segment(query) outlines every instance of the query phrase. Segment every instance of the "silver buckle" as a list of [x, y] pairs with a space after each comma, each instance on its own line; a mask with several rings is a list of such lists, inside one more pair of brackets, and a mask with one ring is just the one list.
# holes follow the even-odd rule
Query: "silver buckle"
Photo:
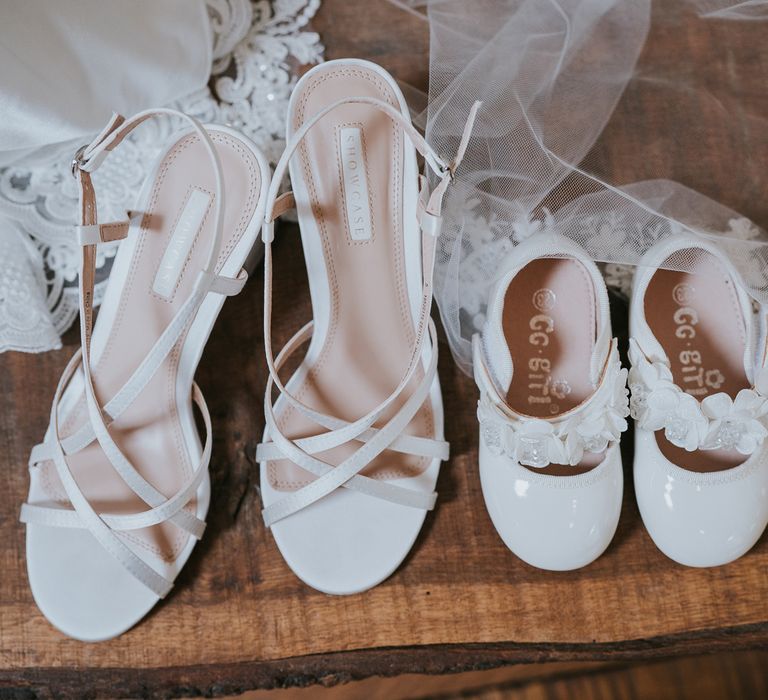
[[455, 182], [455, 168], [452, 162], [446, 164], [441, 158], [440, 170], [441, 176], [444, 178], [447, 174], [452, 184]]
[[80, 147], [79, 147], [71, 161], [71, 172], [73, 177], [77, 178], [76, 170], [81, 168], [88, 162], [83, 157], [86, 150], [89, 144], [84, 144]]

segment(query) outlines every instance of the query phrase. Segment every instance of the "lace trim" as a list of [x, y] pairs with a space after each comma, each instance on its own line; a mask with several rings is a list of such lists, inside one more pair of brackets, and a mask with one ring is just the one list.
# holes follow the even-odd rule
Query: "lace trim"
[[616, 443], [627, 428], [626, 418], [629, 414], [628, 395], [626, 386], [627, 370], [621, 366], [615, 339], [614, 341], [603, 382], [588, 403], [571, 417], [556, 422], [525, 416], [510, 416], [482, 390], [477, 413], [481, 428], [481, 434], [486, 446], [492, 454], [505, 456], [525, 466], [541, 469], [551, 464], [577, 465], [586, 453], [600, 453], [605, 451], [611, 443]]
[[[64, 147], [38, 162], [15, 164], [0, 170], [0, 218], [4, 222], [0, 233], [2, 269], [0, 276], [0, 352], [9, 349], [37, 352], [60, 347], [59, 335], [67, 329], [77, 315], [77, 264], [79, 248], [71, 229], [77, 209], [77, 191], [69, 170], [72, 148]], [[296, 80], [291, 67], [321, 61], [324, 51], [318, 35], [304, 28], [319, 8], [321, 0], [207, 0], [214, 39], [214, 56], [209, 87], [168, 106], [188, 113], [204, 122], [226, 124], [241, 130], [260, 147], [271, 161], [276, 161], [284, 145], [284, 127], [289, 97]], [[120, 218], [131, 206], [148, 168], [176, 125], [170, 121], [149, 123], [132, 134], [120, 150], [106, 161], [93, 177], [104, 219]], [[99, 245], [95, 303], [101, 300], [118, 243]], [[19, 231], [6, 236], [6, 228]]]
[[743, 389], [733, 398], [722, 392], [712, 394], [700, 401], [674, 383], [671, 370], [667, 362], [648, 360], [634, 339], [630, 339], [630, 359], [632, 367], [628, 376], [631, 394], [630, 412], [640, 428], [649, 431], [663, 430], [667, 441], [688, 451], [698, 450], [732, 449], [749, 456], [762, 444], [768, 434], [764, 424], [768, 409], [768, 399], [754, 389]]
[[[455, 250], [461, 250], [459, 265], [438, 264], [435, 269], [436, 287], [443, 296], [448, 288], [455, 287], [461, 292], [454, 300], [466, 335], [482, 331], [485, 322], [490, 284], [496, 279], [499, 265], [515, 246], [538, 232], [558, 231], [558, 225], [549, 211], [545, 208], [540, 219], [529, 219], [523, 215], [515, 220], [504, 219], [492, 213], [488, 219], [480, 214], [480, 200], [468, 199], [465, 208], [455, 209], [445, 215], [453, 220], [462, 222], [460, 243], [448, 230], [439, 240], [442, 261], [450, 260]], [[610, 248], [609, 236], [616, 236], [616, 241], [629, 237], [641, 237], [649, 247], [662, 238], [664, 233], [659, 227], [650, 226], [637, 231], [629, 230], [626, 219], [613, 213], [585, 217], [581, 223], [583, 243], [590, 254], [600, 260], [600, 250]], [[635, 268], [634, 264], [606, 263], [602, 266], [607, 287], [626, 300], [630, 299]], [[726, 240], [757, 241], [761, 233], [750, 220], [741, 217], [729, 220], [727, 230], [722, 233]], [[751, 264], [740, 270], [746, 281], [757, 288], [768, 285], [768, 271], [763, 265]], [[673, 224], [669, 229], [672, 234], [681, 228]], [[449, 200], [448, 206], [459, 207], [455, 200]]]

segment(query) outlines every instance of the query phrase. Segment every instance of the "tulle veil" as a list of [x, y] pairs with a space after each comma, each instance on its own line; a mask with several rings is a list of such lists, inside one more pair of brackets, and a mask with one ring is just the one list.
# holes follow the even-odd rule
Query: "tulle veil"
[[[487, 296], [500, 262], [512, 246], [542, 230], [553, 229], [578, 241], [603, 267], [609, 282], [626, 293], [633, 267], [650, 246], [675, 232], [686, 231], [715, 241], [732, 257], [756, 303], [768, 303], [768, 236], [750, 218], [719, 202], [718, 182], [730, 181], [729, 199], [758, 219], [764, 218], [768, 155], [768, 100], [740, 77], [753, 70], [765, 75], [764, 54], [757, 51], [768, 20], [768, 0], [749, 0], [737, 4], [712, 0], [636, 0], [390, 0], [430, 22], [430, 64], [428, 108], [415, 118], [425, 129], [429, 141], [443, 154], [454, 153], [467, 115], [475, 99], [483, 102], [468, 150], [448, 196], [436, 270], [435, 296], [453, 355], [463, 371], [471, 372], [471, 336], [482, 327]], [[648, 99], [665, 107], [660, 125], [646, 124], [637, 139], [630, 133], [609, 142], [629, 144], [625, 153], [600, 148], [603, 130], [629, 128], [616, 119], [633, 111], [624, 101]], [[692, 54], [686, 29], [696, 24], [719, 54], [712, 60], [732, 61], [730, 79], [712, 82], [709, 61]], [[707, 194], [676, 180], [676, 172], [694, 170], [697, 161], [719, 177], [700, 176]], [[643, 60], [650, 32], [667, 32], [662, 45], [673, 48], [658, 60]], [[702, 105], [718, 117], [716, 132], [697, 133], [697, 110]], [[689, 261], [681, 254], [666, 264], [684, 270]], [[725, 160], [712, 165], [713, 143]], [[675, 167], [684, 147], [686, 168]]]

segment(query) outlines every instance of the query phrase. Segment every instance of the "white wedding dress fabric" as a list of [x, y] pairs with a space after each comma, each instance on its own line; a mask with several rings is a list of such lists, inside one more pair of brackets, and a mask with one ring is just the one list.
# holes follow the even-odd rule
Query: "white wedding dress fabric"
[[203, 0], [165, 0], [161, 3], [139, 0], [121, 8], [118, 4], [77, 0], [10, 0], [4, 5], [0, 33], [0, 113], [3, 119], [0, 134], [0, 166], [29, 157], [36, 150], [81, 143], [86, 136], [100, 130], [112, 114], [169, 103], [205, 86], [210, 71], [212, 47], [211, 27]]
[[[633, 269], [649, 246], [680, 229], [717, 241], [736, 263], [756, 301], [768, 302], [768, 245], [765, 232], [747, 218], [718, 202], [716, 187], [706, 196], [675, 180], [675, 171], [687, 172], [710, 141], [717, 141], [727, 160], [717, 165], [743, 180], [743, 190], [763, 198], [767, 189], [768, 113], [759, 113], [765, 99], [741, 89], [740, 72], [762, 70], [753, 57], [766, 54], [760, 43], [768, 16], [768, 1], [753, 0], [736, 4], [712, 0], [670, 0], [651, 4], [650, 0], [417, 0], [392, 0], [394, 4], [422, 14], [430, 29], [430, 80], [428, 109], [416, 119], [426, 128], [427, 138], [439, 153], [454, 153], [465, 118], [475, 99], [483, 102], [467, 152], [448, 195], [436, 271], [435, 296], [454, 357], [462, 369], [471, 374], [471, 338], [484, 324], [488, 292], [499, 272], [498, 265], [513, 246], [537, 232], [550, 229], [576, 240], [603, 267], [608, 285], [627, 293]], [[666, 130], [644, 129], [653, 136], [635, 150], [609, 154], [611, 164], [621, 163], [622, 182], [612, 182], [599, 138], [626, 93], [632, 99], [659, 99], [680, 115]], [[707, 80], [709, 65], [695, 65], [685, 42], [685, 28], [702, 21], [713, 34], [711, 48], [721, 47], [735, 62], [728, 84], [714, 85]], [[686, 168], [676, 168], [675, 158], [664, 159], [665, 145], [696, 131], [698, 106], [704, 99], [721, 110], [722, 131], [702, 135], [686, 155]], [[680, 37], [667, 61], [656, 61], [652, 72], [640, 58], [652, 30]], [[648, 175], [646, 148], [668, 169], [636, 182], [638, 172]], [[666, 264], [684, 270], [689, 263], [682, 254]], [[734, 44], [719, 43], [729, 37]]]
[[[77, 208], [77, 190], [69, 168], [76, 148], [99, 132], [113, 111], [126, 115], [154, 106], [171, 106], [205, 122], [226, 124], [242, 130], [275, 162], [282, 151], [286, 110], [297, 65], [322, 61], [323, 49], [317, 34], [306, 29], [321, 0], [134, 0], [128, 4], [95, 0], [11, 0], [3, 5], [0, 27], [0, 254], [0, 350], [38, 352], [61, 347], [60, 337], [77, 315], [77, 264], [79, 252], [73, 229]], [[102, 220], [122, 218], [130, 207], [157, 151], [177, 124], [152, 122], [135, 131], [120, 152], [106, 161], [94, 177]], [[118, 243], [99, 246], [97, 302], [101, 296]]]

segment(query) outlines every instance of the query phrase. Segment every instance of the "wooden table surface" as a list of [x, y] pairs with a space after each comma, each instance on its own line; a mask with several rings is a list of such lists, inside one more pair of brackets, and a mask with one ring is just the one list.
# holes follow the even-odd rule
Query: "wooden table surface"
[[[113, 641], [92, 645], [69, 640], [50, 627], [33, 603], [25, 572], [24, 529], [16, 519], [28, 485], [26, 462], [29, 449], [44, 433], [55, 382], [79, 341], [74, 331], [67, 334], [63, 350], [42, 355], [0, 354], [0, 637], [0, 696], [16, 697], [106, 695], [113, 697], [234, 693], [248, 688], [326, 683], [378, 674], [455, 671], [512, 663], [653, 657], [768, 645], [768, 543], [764, 537], [747, 557], [718, 569], [690, 569], [675, 564], [658, 552], [641, 524], [631, 484], [631, 460], [627, 457], [624, 507], [616, 538], [604, 556], [583, 570], [567, 573], [541, 572], [521, 562], [504, 547], [485, 512], [477, 472], [475, 386], [453, 365], [447, 345], [441, 343], [440, 371], [453, 458], [443, 468], [438, 484], [439, 502], [406, 562], [390, 579], [370, 592], [348, 597], [330, 597], [311, 590], [292, 575], [262, 524], [254, 450], [263, 428], [262, 401], [265, 379], [261, 327], [262, 289], [258, 270], [242, 294], [226, 304], [203, 357], [197, 377], [211, 407], [215, 436], [212, 463], [213, 497], [208, 531], [178, 580], [174, 592], [132, 631]], [[707, 93], [648, 93], [641, 82], [629, 88], [590, 160], [617, 184], [662, 174], [682, 181], [766, 225], [768, 221], [764, 168], [768, 160], [768, 132], [758, 130], [760, 115], [768, 115], [768, 49], [760, 23], [704, 22], [677, 8], [676, 0], [658, 11], [638, 70], [709, 87]], [[326, 44], [328, 57], [364, 56], [382, 64], [403, 81], [424, 88], [428, 73], [427, 24], [381, 0], [363, 3], [325, 0], [314, 24]], [[295, 231], [285, 226], [277, 243], [276, 345], [283, 342], [310, 316], [306, 280]], [[749, 97], [753, 118], [739, 125], [736, 139], [721, 137], [728, 114], [716, 96], [723, 87]]]

